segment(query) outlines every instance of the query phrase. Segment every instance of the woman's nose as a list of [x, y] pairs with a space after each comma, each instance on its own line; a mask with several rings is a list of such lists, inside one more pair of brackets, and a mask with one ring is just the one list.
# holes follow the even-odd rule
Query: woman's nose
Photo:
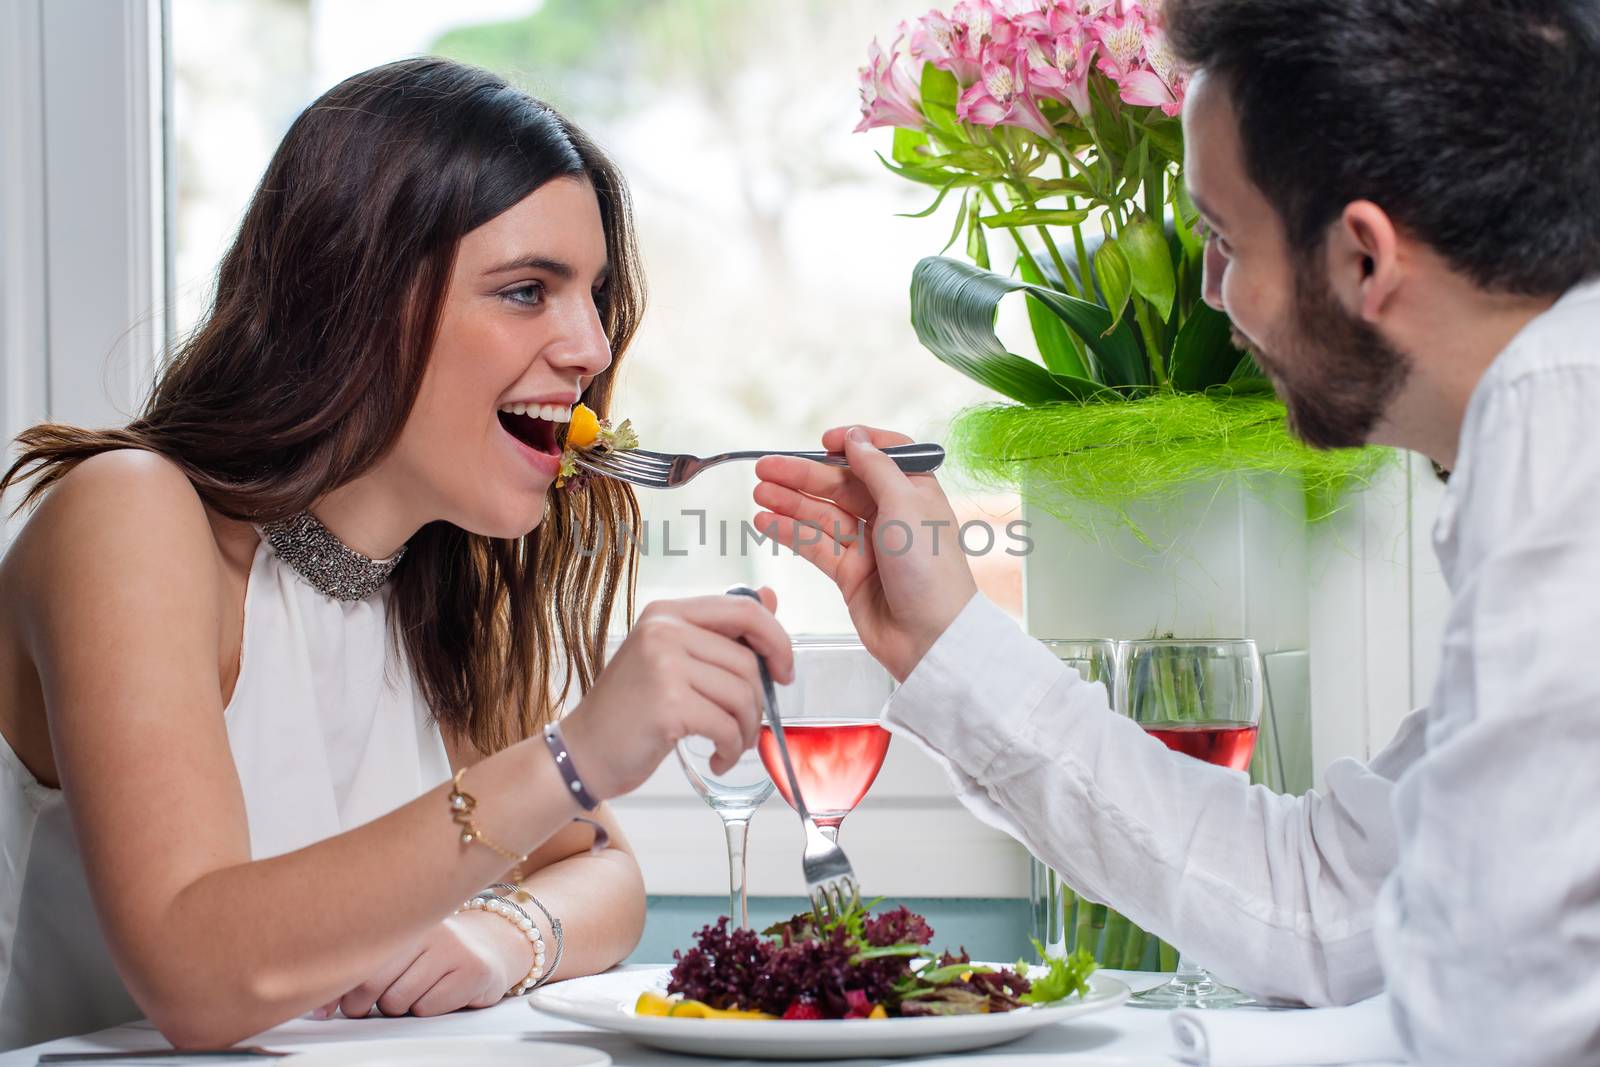
[[587, 379], [601, 374], [610, 364], [614, 355], [597, 304], [591, 299], [574, 308], [566, 327], [567, 337], [553, 349], [552, 362], [563, 368], [576, 370]]

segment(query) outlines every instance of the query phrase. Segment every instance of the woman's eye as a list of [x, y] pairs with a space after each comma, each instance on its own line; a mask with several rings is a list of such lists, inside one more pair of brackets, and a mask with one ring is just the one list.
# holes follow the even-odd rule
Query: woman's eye
[[521, 306], [535, 306], [542, 302], [544, 294], [544, 286], [537, 282], [531, 282], [501, 292], [501, 297]]

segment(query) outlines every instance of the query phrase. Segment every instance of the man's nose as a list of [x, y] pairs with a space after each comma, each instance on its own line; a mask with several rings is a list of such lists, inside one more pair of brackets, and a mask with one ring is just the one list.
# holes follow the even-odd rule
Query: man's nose
[[1207, 242], [1203, 258], [1203, 274], [1202, 297], [1206, 304], [1218, 311], [1227, 314], [1221, 291], [1221, 283], [1224, 267], [1224, 258], [1213, 242]]

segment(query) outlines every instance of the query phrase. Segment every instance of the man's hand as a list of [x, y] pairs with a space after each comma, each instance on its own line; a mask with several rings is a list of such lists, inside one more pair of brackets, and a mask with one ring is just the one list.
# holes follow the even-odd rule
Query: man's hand
[[845, 452], [851, 468], [836, 468], [793, 457], [767, 457], [758, 462], [754, 501], [767, 510], [755, 516], [756, 529], [793, 547], [839, 586], [864, 646], [902, 682], [976, 592], [976, 585], [958, 539], [954, 512], [933, 475], [906, 475], [879, 449], [911, 441], [902, 434], [859, 427], [837, 427], [826, 432], [822, 440], [825, 449]]

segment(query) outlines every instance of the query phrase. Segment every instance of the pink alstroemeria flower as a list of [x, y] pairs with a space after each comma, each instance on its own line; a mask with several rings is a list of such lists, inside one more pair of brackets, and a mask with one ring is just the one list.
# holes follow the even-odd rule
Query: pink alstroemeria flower
[[1179, 71], [1163, 30], [1158, 27], [1147, 27], [1143, 42], [1144, 64], [1128, 73], [1119, 80], [1120, 97], [1126, 102], [1141, 106], [1159, 106], [1167, 116], [1176, 116], [1181, 110], [1186, 80]]
[[968, 49], [968, 37], [964, 23], [959, 25], [940, 11], [934, 10], [922, 17], [910, 35], [909, 48], [913, 58], [933, 65], [954, 75], [962, 86], [976, 82], [981, 76], [980, 49]]
[[1090, 113], [1088, 79], [1097, 46], [1077, 12], [1067, 5], [1056, 3], [1049, 10], [1033, 13], [1038, 17], [1029, 20], [1030, 31], [1023, 44], [1029, 83], [1034, 87], [1070, 104], [1081, 117]]
[[1091, 31], [1100, 43], [1099, 69], [1121, 84], [1124, 78], [1138, 68], [1145, 41], [1145, 19], [1139, 6], [1129, 3], [1120, 16], [1113, 11], [1108, 11], [1092, 22]]
[[1025, 128], [1045, 138], [1053, 137], [1054, 131], [1031, 97], [1025, 71], [1027, 61], [1021, 49], [1013, 49], [1008, 55], [1004, 49], [992, 46], [984, 54], [981, 79], [962, 93], [957, 103], [957, 119], [985, 126], [1009, 125]]
[[919, 85], [908, 60], [899, 54], [899, 46], [904, 37], [904, 26], [901, 34], [886, 53], [875, 37], [869, 48], [869, 64], [860, 69], [861, 120], [853, 132], [861, 132], [878, 126], [891, 126], [919, 130], [926, 124], [921, 108]]

